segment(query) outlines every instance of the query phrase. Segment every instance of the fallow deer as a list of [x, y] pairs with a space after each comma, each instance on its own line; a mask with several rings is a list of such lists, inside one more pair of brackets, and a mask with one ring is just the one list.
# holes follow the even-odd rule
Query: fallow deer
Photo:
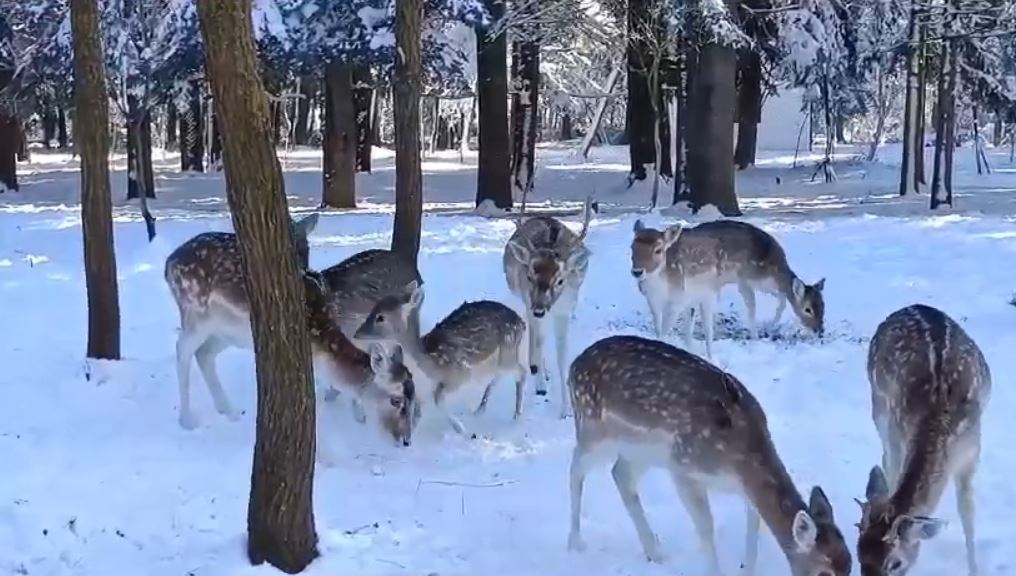
[[850, 573], [852, 559], [823, 490], [813, 487], [808, 504], [800, 495], [773, 445], [764, 411], [752, 394], [735, 378], [697, 356], [660, 341], [633, 336], [613, 336], [595, 342], [574, 360], [568, 378], [575, 410], [576, 441], [570, 469], [571, 509], [570, 550], [584, 550], [580, 523], [584, 478], [592, 468], [613, 461], [612, 475], [624, 505], [635, 526], [645, 555], [652, 561], [661, 561], [658, 540], [648, 523], [636, 488], [641, 475], [653, 466], [669, 470], [685, 508], [691, 516], [712, 574], [720, 574], [707, 488], [714, 487], [740, 492], [747, 500], [746, 572], [751, 575], [756, 567], [760, 515], [784, 552], [794, 576], [844, 576]]
[[867, 367], [872, 397], [872, 416], [883, 446], [882, 465], [872, 468], [866, 490], [867, 502], [863, 502], [857, 553], [863, 576], [903, 576], [916, 562], [921, 541], [934, 537], [945, 523], [931, 517], [951, 477], [955, 482], [958, 508], [965, 538], [968, 570], [971, 576], [978, 574], [975, 549], [973, 481], [980, 455], [982, 413], [990, 398], [991, 375], [980, 348], [956, 322], [939, 310], [925, 305], [912, 305], [892, 313], [879, 325], [870, 344]]
[[714, 334], [714, 311], [721, 289], [728, 284], [736, 284], [747, 308], [748, 322], [752, 332], [756, 330], [756, 289], [771, 294], [780, 300], [773, 323], [780, 321], [788, 301], [803, 325], [819, 335], [824, 331], [824, 279], [808, 286], [790, 268], [784, 251], [776, 239], [765, 231], [746, 223], [733, 220], [719, 220], [684, 229], [679, 223], [662, 231], [644, 226], [640, 219], [634, 225], [634, 236], [631, 248], [632, 273], [649, 304], [657, 337], [661, 339], [672, 330], [678, 313], [690, 309], [684, 336], [686, 347], [690, 347], [694, 322], [694, 308], [698, 307], [705, 334], [707, 356], [711, 358], [711, 345]]
[[[223, 389], [215, 364], [218, 354], [230, 347], [253, 349], [248, 302], [236, 234], [211, 232], [198, 235], [181, 245], [167, 258], [164, 275], [180, 311], [181, 329], [177, 342], [177, 367], [180, 401], [179, 423], [186, 429], [192, 429], [198, 425], [190, 406], [190, 360], [195, 359], [212, 396], [216, 410], [234, 420], [236, 415]], [[315, 359], [336, 377], [328, 382], [334, 387], [341, 387], [369, 400], [376, 406], [389, 431], [405, 444], [410, 441], [413, 391], [411, 375], [401, 363], [393, 362], [379, 347], [369, 355], [354, 347], [328, 317], [322, 280], [315, 273], [305, 272], [306, 311]], [[316, 214], [293, 225], [298, 260], [305, 271], [309, 253], [307, 235], [317, 223]], [[403, 416], [403, 422], [389, 413], [394, 412]]]
[[424, 297], [423, 288], [413, 280], [404, 290], [380, 299], [356, 334], [356, 339], [397, 344], [405, 351], [406, 362], [419, 384], [426, 380], [431, 387], [428, 394], [456, 432], [465, 433], [464, 425], [448, 411], [445, 402], [447, 396], [474, 382], [482, 382], [487, 385], [475, 414], [484, 412], [492, 387], [500, 376], [509, 375], [516, 378], [515, 419], [523, 413], [523, 394], [527, 371], [526, 339], [527, 331], [525, 323], [517, 313], [503, 304], [488, 300], [463, 303], [440, 322], [426, 335], [421, 336], [418, 313]]
[[518, 227], [507, 243], [503, 256], [503, 268], [510, 291], [523, 300], [526, 306], [529, 335], [529, 370], [536, 378], [536, 394], [546, 396], [548, 376], [544, 355], [544, 318], [548, 316], [553, 319], [555, 331], [555, 344], [561, 392], [561, 418], [568, 415], [568, 393], [566, 387], [568, 336], [570, 320], [578, 302], [579, 292], [586, 276], [590, 252], [584, 243], [593, 213], [592, 197], [588, 197], [584, 207], [584, 218], [581, 230], [577, 235], [559, 220], [549, 216], [533, 216], [520, 223], [516, 221]]

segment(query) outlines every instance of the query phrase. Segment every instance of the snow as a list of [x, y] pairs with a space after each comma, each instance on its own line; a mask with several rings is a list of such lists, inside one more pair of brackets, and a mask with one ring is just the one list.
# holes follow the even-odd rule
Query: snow
[[[179, 317], [161, 275], [166, 255], [199, 231], [230, 230], [221, 174], [178, 174], [174, 155], [156, 152], [158, 238], [149, 245], [136, 205], [126, 203], [125, 161], [120, 155], [112, 160], [124, 361], [85, 363], [86, 310], [75, 160], [37, 151], [21, 173], [22, 190], [0, 194], [0, 315], [8, 327], [0, 338], [0, 574], [57, 575], [123, 574], [216, 576], [277, 574], [272, 568], [247, 566], [244, 549], [255, 410], [253, 358], [247, 351], [227, 351], [218, 362], [227, 392], [243, 413], [237, 423], [217, 415], [195, 368], [194, 407], [202, 425], [191, 433], [178, 428], [174, 349]], [[871, 419], [865, 360], [868, 339], [885, 315], [912, 302], [939, 306], [961, 323], [983, 349], [994, 376], [993, 396], [984, 418], [982, 464], [976, 480], [978, 552], [984, 576], [1016, 572], [1016, 490], [1011, 481], [1016, 465], [1007, 417], [1016, 403], [1012, 374], [1016, 373], [1016, 308], [1008, 304], [1016, 284], [1010, 263], [1016, 255], [1016, 167], [989, 149], [994, 174], [976, 177], [970, 148], [957, 150], [956, 209], [940, 214], [927, 211], [927, 197], [896, 197], [897, 150], [888, 147], [884, 164], [858, 163], [846, 153], [836, 158], [840, 180], [832, 184], [809, 181], [819, 156], [802, 153], [796, 169], [787, 153], [760, 153], [760, 165], [737, 175], [745, 219], [777, 235], [797, 273], [809, 283], [826, 277], [827, 334], [822, 341], [800, 334], [789, 311], [771, 339], [745, 340], [740, 331], [743, 306], [734, 289], [725, 290], [718, 312], [729, 321], [716, 329], [715, 362], [741, 379], [765, 407], [775, 444], [802, 494], [819, 482], [828, 494], [851, 550], [868, 470], [880, 457], [879, 441]], [[453, 397], [454, 408], [478, 438], [455, 437], [436, 419], [425, 418], [411, 448], [393, 447], [377, 430], [354, 423], [345, 401], [324, 407], [319, 429], [332, 461], [315, 472], [315, 508], [321, 555], [308, 575], [706, 574], [691, 524], [665, 472], [650, 472], [642, 482], [642, 500], [668, 559], [662, 566], [647, 564], [606, 467], [590, 474], [586, 487], [583, 526], [588, 552], [567, 553], [569, 460], [574, 440], [573, 422], [558, 419], [557, 393], [538, 399], [528, 387], [524, 421], [511, 422], [512, 389], [503, 382], [483, 417], [470, 416], [483, 386]], [[647, 214], [649, 183], [624, 190], [626, 150], [596, 147], [587, 163], [569, 145], [541, 145], [531, 209], [558, 211], [575, 227], [584, 195], [593, 191], [600, 205], [587, 240], [593, 255], [572, 327], [571, 358], [600, 337], [620, 333], [651, 334], [648, 309], [628, 272], [630, 233], [636, 217], [656, 227], [674, 221], [671, 215]], [[457, 153], [427, 158], [423, 165], [426, 206], [420, 266], [428, 290], [421, 321], [430, 327], [465, 299], [492, 298], [523, 309], [506, 287], [499, 259], [513, 222], [474, 214], [475, 155], [459, 163]], [[394, 172], [390, 151], [378, 149], [373, 175], [357, 175], [359, 210], [324, 213], [311, 239], [311, 264], [320, 269], [367, 248], [389, 245]], [[923, 546], [916, 575], [951, 576], [965, 572], [963, 536], [950, 487], [935, 513], [950, 523], [941, 535]], [[321, 154], [299, 149], [282, 155], [291, 208], [304, 213], [318, 203]], [[720, 494], [712, 497], [722, 567], [735, 574], [743, 549], [743, 511], [737, 499]], [[785, 561], [768, 533], [761, 540], [760, 576], [788, 574]], [[776, 309], [772, 299], [760, 296], [760, 319]], [[669, 339], [679, 344], [680, 326]]]

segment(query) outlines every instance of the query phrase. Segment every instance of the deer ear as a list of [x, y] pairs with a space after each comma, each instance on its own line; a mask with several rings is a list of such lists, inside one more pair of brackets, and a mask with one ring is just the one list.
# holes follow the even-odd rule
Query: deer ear
[[393, 349], [390, 358], [392, 362], [400, 363], [400, 364], [404, 363], [404, 358], [403, 351], [401, 346], [396, 345]]
[[528, 263], [531, 258], [531, 253], [530, 249], [517, 240], [513, 240], [508, 242], [508, 248], [515, 259], [522, 263]]
[[927, 540], [936, 536], [945, 526], [946, 522], [942, 520], [923, 516], [914, 516], [902, 515], [897, 517], [889, 531], [886, 538], [895, 537], [907, 542], [915, 542], [919, 540]]
[[391, 362], [383, 347], [377, 344], [372, 344], [369, 348], [371, 370], [376, 374], [381, 374], [389, 370]]
[[568, 259], [569, 269], [574, 270], [584, 268], [588, 265], [588, 261], [590, 254], [589, 250], [583, 246], [579, 246], [569, 254]]
[[680, 223], [667, 228], [664, 232], [664, 245], [668, 248], [678, 240], [683, 230], [683, 226]]
[[826, 278], [822, 278], [816, 283], [812, 286], [818, 291], [821, 292], [824, 290], [825, 282]]
[[869, 473], [869, 477], [866, 489], [866, 497], [869, 502], [887, 497], [889, 491], [886, 478], [880, 466], [874, 466]]
[[834, 523], [834, 517], [832, 507], [828, 499], [823, 490], [819, 486], [814, 486], [811, 492], [809, 502], [809, 514], [816, 522], [829, 524]]
[[792, 535], [799, 551], [803, 553], [810, 552], [815, 545], [817, 539], [818, 533], [817, 527], [814, 521], [807, 511], [799, 510], [794, 518], [792, 526]]
[[804, 283], [798, 278], [794, 278], [792, 282], [792, 290], [795, 301], [801, 301], [804, 296], [806, 287]]
[[413, 308], [419, 307], [422, 303], [424, 296], [423, 288], [415, 279], [406, 286], [407, 302]]
[[297, 234], [306, 238], [317, 226], [319, 219], [319, 214], [315, 212], [295, 223], [294, 228]]
[[637, 219], [634, 224], [633, 228], [633, 232], [637, 233], [645, 229], [645, 226], [641, 219]]

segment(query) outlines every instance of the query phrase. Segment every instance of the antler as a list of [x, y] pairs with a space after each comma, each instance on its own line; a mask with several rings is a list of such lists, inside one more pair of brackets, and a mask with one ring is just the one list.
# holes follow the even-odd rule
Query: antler
[[591, 221], [593, 209], [593, 198], [590, 194], [586, 199], [584, 206], [584, 219], [582, 228], [578, 237], [579, 243], [583, 242], [588, 232], [589, 226]]

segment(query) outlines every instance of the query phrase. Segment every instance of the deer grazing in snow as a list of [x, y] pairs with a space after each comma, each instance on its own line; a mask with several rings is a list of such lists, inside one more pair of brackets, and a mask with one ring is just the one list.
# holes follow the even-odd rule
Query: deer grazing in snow
[[774, 322], [780, 321], [788, 301], [803, 325], [819, 335], [824, 331], [824, 278], [811, 286], [805, 283], [790, 269], [784, 250], [773, 236], [750, 224], [733, 220], [721, 220], [704, 223], [692, 228], [684, 228], [679, 224], [661, 231], [647, 227], [638, 219], [634, 226], [634, 236], [631, 247], [632, 273], [649, 304], [657, 337], [661, 339], [672, 330], [678, 313], [686, 309], [690, 311], [684, 337], [686, 347], [690, 348], [694, 323], [694, 309], [698, 307], [705, 334], [707, 356], [711, 358], [711, 345], [714, 333], [714, 311], [721, 289], [728, 284], [736, 284], [747, 309], [749, 325], [753, 333], [756, 328], [756, 290], [769, 293], [780, 299]]
[[526, 325], [519, 315], [503, 304], [491, 301], [466, 302], [453, 311], [424, 336], [420, 334], [419, 310], [424, 298], [423, 288], [413, 280], [404, 290], [381, 299], [356, 333], [356, 338], [365, 341], [378, 341], [402, 346], [407, 364], [418, 382], [425, 380], [433, 387], [427, 393], [457, 433], [465, 433], [463, 424], [448, 411], [445, 402], [447, 396], [474, 382], [482, 382], [487, 386], [475, 414], [485, 411], [490, 393], [497, 379], [505, 374], [516, 378], [515, 418], [519, 419], [523, 410], [523, 393], [527, 372]]
[[568, 410], [566, 379], [569, 323], [578, 301], [579, 292], [586, 276], [590, 252], [584, 243], [589, 227], [593, 209], [591, 196], [584, 205], [584, 218], [581, 230], [577, 235], [556, 218], [545, 216], [533, 216], [520, 223], [516, 221], [518, 227], [507, 243], [503, 256], [503, 266], [509, 289], [525, 303], [527, 311], [527, 322], [529, 333], [529, 371], [533, 375], [543, 374], [536, 379], [536, 394], [546, 396], [548, 375], [544, 355], [544, 319], [548, 316], [553, 319], [555, 331], [555, 344], [561, 391], [561, 418], [566, 417]]
[[931, 517], [951, 477], [955, 482], [958, 508], [965, 538], [969, 575], [976, 576], [978, 569], [975, 554], [973, 480], [980, 456], [981, 416], [991, 393], [991, 374], [980, 349], [960, 326], [940, 310], [922, 305], [912, 305], [892, 313], [879, 325], [869, 347], [868, 372], [872, 396], [872, 415], [883, 445], [882, 467], [876, 466], [871, 470], [862, 509], [857, 550], [862, 576], [903, 576], [914, 566], [921, 542], [936, 535], [945, 523]]
[[793, 576], [844, 576], [850, 573], [852, 559], [823, 490], [815, 486], [806, 504], [797, 490], [771, 440], [764, 411], [750, 392], [735, 378], [697, 356], [660, 341], [633, 336], [612, 336], [595, 342], [575, 359], [568, 379], [575, 411], [576, 441], [570, 469], [571, 511], [570, 550], [584, 550], [580, 523], [584, 478], [590, 470], [606, 461], [613, 462], [612, 475], [624, 505], [635, 526], [644, 552], [650, 561], [661, 561], [658, 540], [648, 523], [636, 488], [641, 475], [651, 467], [663, 467], [670, 471], [685, 509], [689, 512], [713, 575], [721, 574], [714, 539], [714, 525], [707, 494], [709, 486], [741, 492], [747, 500], [746, 574], [753, 574], [756, 565], [760, 518], [765, 521], [788, 560]]
[[[236, 415], [225, 393], [215, 365], [218, 354], [230, 347], [253, 349], [248, 302], [236, 234], [211, 232], [197, 235], [177, 248], [166, 260], [165, 278], [180, 311], [181, 329], [177, 342], [177, 367], [180, 398], [179, 424], [186, 429], [192, 429], [198, 425], [190, 406], [190, 360], [195, 359], [208, 387], [217, 411], [234, 420]], [[410, 442], [412, 427], [413, 380], [407, 369], [378, 348], [367, 354], [353, 346], [328, 316], [323, 282], [316, 273], [305, 271], [304, 279], [308, 324], [316, 363], [331, 374], [330, 384], [369, 400], [378, 408], [381, 420], [391, 434], [406, 444]], [[306, 270], [309, 252], [307, 235], [317, 223], [316, 214], [292, 225], [300, 266]]]

